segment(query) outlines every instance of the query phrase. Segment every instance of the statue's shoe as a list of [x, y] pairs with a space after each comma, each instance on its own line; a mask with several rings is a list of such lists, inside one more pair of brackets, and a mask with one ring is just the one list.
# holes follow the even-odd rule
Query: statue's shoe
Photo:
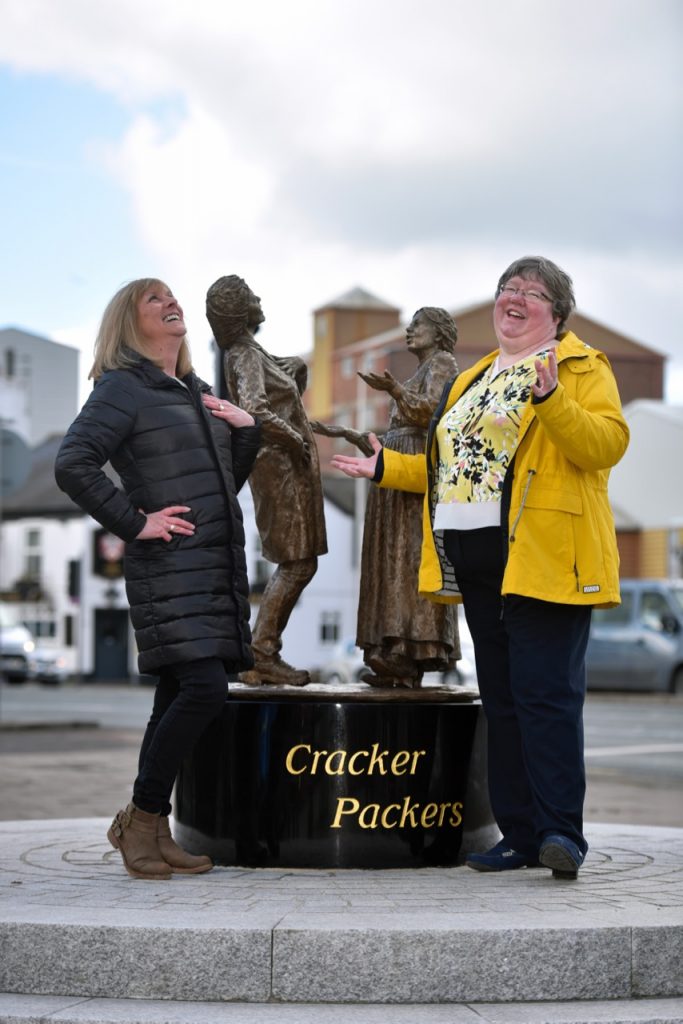
[[277, 655], [270, 659], [256, 659], [254, 669], [240, 673], [240, 681], [252, 685], [279, 685], [304, 686], [310, 683], [310, 675], [307, 671], [296, 669]]

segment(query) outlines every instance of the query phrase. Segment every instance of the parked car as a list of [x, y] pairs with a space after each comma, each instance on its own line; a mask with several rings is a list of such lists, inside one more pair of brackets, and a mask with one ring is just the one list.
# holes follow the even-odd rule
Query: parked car
[[[320, 680], [324, 683], [355, 683], [361, 681], [360, 677], [362, 672], [367, 670], [361, 649], [356, 646], [354, 639], [348, 638], [336, 646], [332, 658], [320, 669]], [[473, 643], [462, 613], [459, 618], [459, 631], [461, 647], [461, 657], [451, 671], [443, 673], [437, 672], [426, 673], [423, 679], [423, 683], [459, 685], [477, 689], [477, 682]]]
[[67, 679], [70, 674], [65, 656], [57, 650], [37, 646], [29, 660], [29, 673], [32, 680], [48, 685], [58, 685]]
[[362, 650], [356, 646], [354, 638], [347, 638], [336, 645], [329, 661], [325, 663], [320, 670], [320, 679], [322, 683], [348, 684], [360, 681], [360, 673], [368, 668], [364, 664]]
[[30, 632], [20, 621], [14, 608], [6, 602], [0, 602], [0, 671], [6, 680], [11, 683], [21, 683], [27, 680], [30, 674], [29, 660], [35, 648], [35, 643]]
[[612, 609], [594, 609], [587, 653], [587, 681], [589, 689], [646, 690], [683, 693], [683, 580], [647, 579], [625, 579], [620, 581], [622, 604]]

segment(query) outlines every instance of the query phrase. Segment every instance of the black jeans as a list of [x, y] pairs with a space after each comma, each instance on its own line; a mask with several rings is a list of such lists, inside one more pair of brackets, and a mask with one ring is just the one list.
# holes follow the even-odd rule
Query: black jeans
[[171, 810], [170, 798], [177, 773], [183, 759], [192, 748], [209, 723], [219, 715], [227, 699], [228, 683], [224, 662], [216, 658], [207, 658], [191, 662], [168, 666], [162, 670], [156, 687], [152, 713], [147, 726], [140, 751], [137, 776], [133, 790], [133, 803], [143, 811], [168, 815]]
[[468, 531], [444, 531], [445, 552], [453, 565], [463, 599], [465, 616], [473, 638], [480, 691], [488, 728], [488, 772], [492, 810], [506, 842], [516, 851], [535, 857], [545, 835], [559, 833], [572, 839], [585, 854], [587, 846], [583, 833], [583, 805], [585, 794], [582, 711], [585, 695], [585, 655], [590, 625], [591, 607], [553, 603], [515, 595], [501, 596], [503, 553], [500, 527]]

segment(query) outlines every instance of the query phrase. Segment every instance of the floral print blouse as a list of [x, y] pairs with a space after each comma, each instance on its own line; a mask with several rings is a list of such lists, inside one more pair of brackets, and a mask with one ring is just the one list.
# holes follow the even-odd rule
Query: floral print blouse
[[536, 378], [535, 361], [544, 356], [546, 352], [537, 352], [496, 373], [497, 361], [471, 386], [441, 419], [436, 432], [439, 455], [433, 499], [436, 507], [434, 529], [471, 529], [500, 524], [500, 507], [504, 478], [518, 444], [521, 419], [531, 395], [531, 387]]

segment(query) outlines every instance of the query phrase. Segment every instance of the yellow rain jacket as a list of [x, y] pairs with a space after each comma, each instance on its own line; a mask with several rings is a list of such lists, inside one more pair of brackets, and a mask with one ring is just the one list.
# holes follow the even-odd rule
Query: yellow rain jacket
[[[538, 403], [529, 402], [521, 422], [518, 448], [505, 480], [500, 518], [507, 554], [501, 594], [511, 593], [557, 603], [612, 606], [619, 603], [619, 558], [607, 487], [609, 470], [621, 459], [629, 442], [629, 428], [623, 416], [617, 386], [606, 356], [580, 340], [571, 332], [566, 332], [557, 344], [558, 386], [550, 396]], [[432, 417], [425, 456], [403, 454], [383, 448], [383, 472], [379, 486], [425, 494], [419, 592], [432, 600], [449, 603], [462, 601], [456, 586], [447, 580], [449, 565], [444, 573], [437, 549], [442, 547], [432, 529], [433, 514], [432, 499], [434, 472], [438, 456], [435, 428], [443, 415], [497, 357], [497, 349], [457, 377]]]

